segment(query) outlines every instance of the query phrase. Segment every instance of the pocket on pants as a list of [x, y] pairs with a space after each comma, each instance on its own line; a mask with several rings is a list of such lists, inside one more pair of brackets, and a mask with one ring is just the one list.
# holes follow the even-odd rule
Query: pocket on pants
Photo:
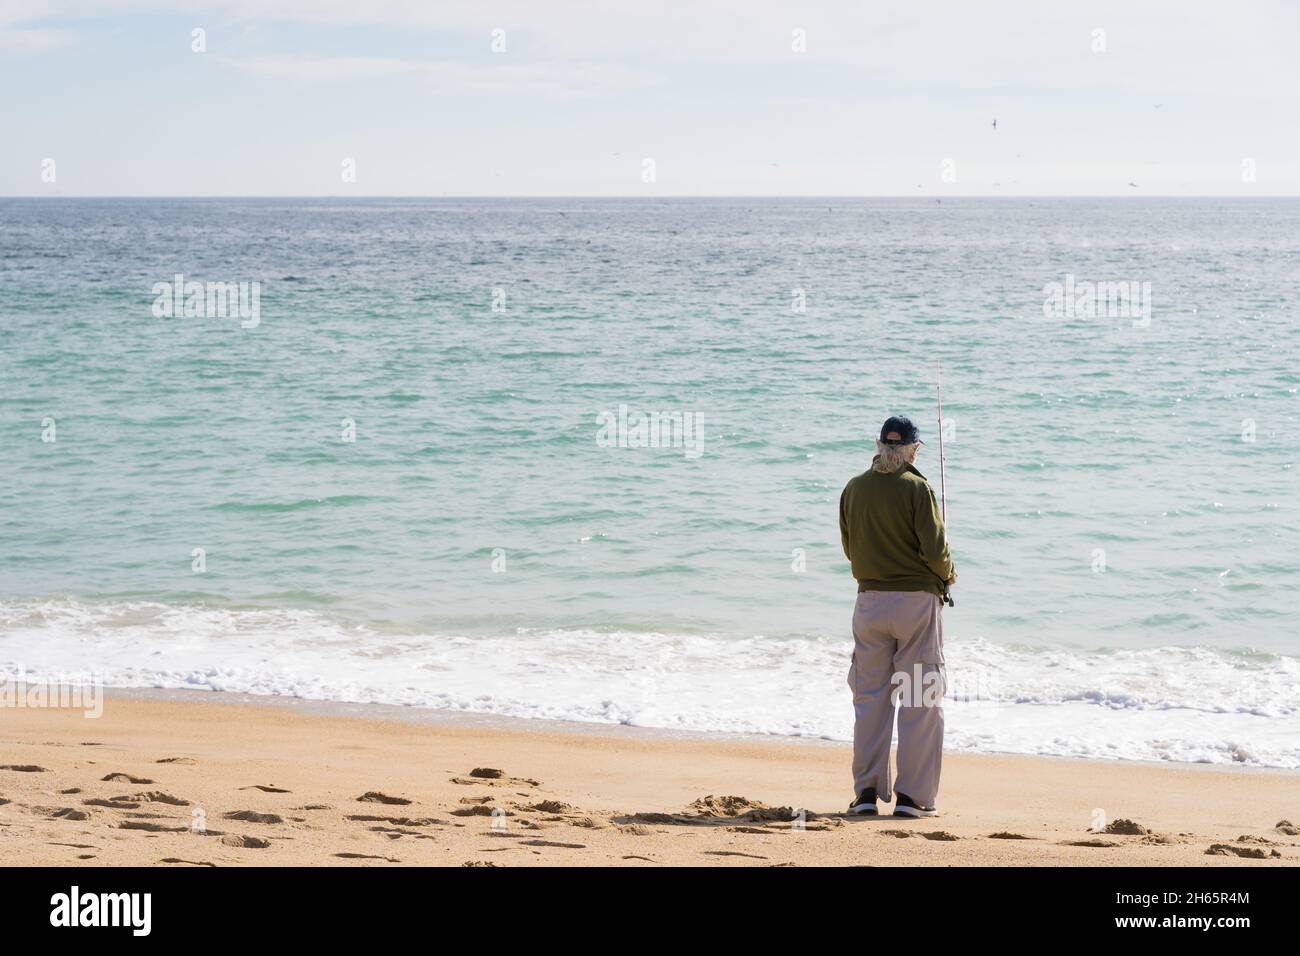
[[942, 708], [947, 689], [946, 665], [942, 662], [922, 661], [920, 665], [921, 669], [921, 681], [919, 705], [923, 707]]
[[945, 664], [943, 633], [943, 625], [942, 614], [944, 606], [941, 597], [935, 596], [935, 608], [932, 633], [929, 647], [927, 647], [922, 658], [922, 662]]

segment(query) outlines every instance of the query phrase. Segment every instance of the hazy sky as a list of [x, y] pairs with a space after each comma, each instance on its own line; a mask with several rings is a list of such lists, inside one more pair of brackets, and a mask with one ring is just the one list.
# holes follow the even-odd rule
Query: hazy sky
[[[1141, 2], [873, 2], [465, 0], [0, 0], [0, 195], [1300, 195], [1300, 4], [1292, 0]], [[344, 160], [354, 160], [355, 182], [344, 182]], [[194, 52], [196, 27], [204, 31], [205, 52]]]

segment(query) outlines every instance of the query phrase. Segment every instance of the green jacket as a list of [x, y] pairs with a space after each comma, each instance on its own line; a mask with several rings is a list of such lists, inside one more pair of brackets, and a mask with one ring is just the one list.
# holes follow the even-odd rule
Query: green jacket
[[906, 465], [896, 472], [885, 474], [869, 469], [851, 479], [843, 490], [840, 501], [840, 525], [843, 551], [851, 564], [854, 577], [867, 589], [889, 591], [928, 591], [941, 596], [944, 583], [955, 574], [945, 528], [934, 493], [924, 476], [914, 466]]

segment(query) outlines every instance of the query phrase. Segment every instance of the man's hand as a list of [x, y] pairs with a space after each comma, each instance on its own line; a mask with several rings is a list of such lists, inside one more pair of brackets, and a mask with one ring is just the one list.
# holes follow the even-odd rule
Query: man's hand
[[954, 568], [952, 575], [946, 583], [950, 586], [954, 585], [957, 580], [957, 573]]

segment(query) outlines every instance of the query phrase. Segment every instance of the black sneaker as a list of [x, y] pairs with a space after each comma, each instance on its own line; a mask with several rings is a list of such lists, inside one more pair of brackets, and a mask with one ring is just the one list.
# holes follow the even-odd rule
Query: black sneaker
[[898, 792], [893, 815], [897, 817], [933, 817], [938, 815], [937, 809], [933, 807], [923, 807], [914, 802], [911, 798], [904, 794]]
[[850, 804], [847, 812], [851, 814], [868, 815], [877, 815], [878, 811], [876, 805], [877, 795], [874, 787], [868, 787]]

